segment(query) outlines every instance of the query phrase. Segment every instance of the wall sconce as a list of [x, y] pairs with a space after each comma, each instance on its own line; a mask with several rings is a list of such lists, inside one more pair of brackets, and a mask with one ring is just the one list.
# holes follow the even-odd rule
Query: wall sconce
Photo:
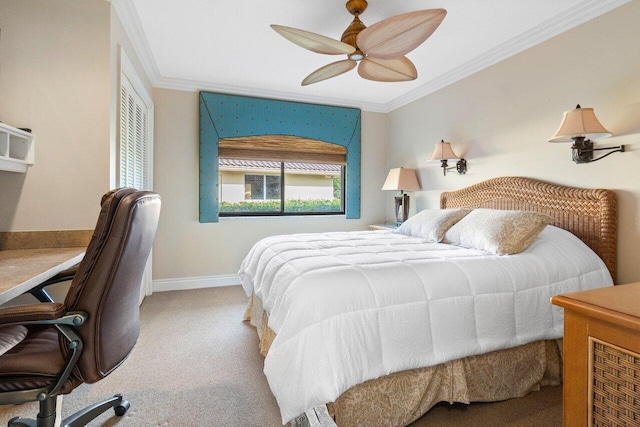
[[446, 176], [447, 170], [454, 169], [454, 167], [448, 167], [448, 160], [459, 160], [456, 164], [455, 168], [459, 174], [465, 174], [467, 170], [466, 160], [457, 156], [452, 149], [450, 142], [445, 142], [442, 139], [441, 142], [435, 144], [433, 152], [431, 156], [430, 161], [441, 160], [441, 167], [443, 168], [444, 176]]
[[399, 168], [395, 168], [390, 170], [381, 190], [400, 190], [400, 195], [395, 197], [395, 207], [396, 221], [398, 225], [404, 222], [408, 218], [409, 210], [409, 195], [404, 193], [404, 191], [414, 191], [422, 189], [417, 179], [414, 169], [406, 169], [401, 167]]
[[[575, 163], [588, 163], [596, 161], [616, 152], [624, 152], [624, 144], [616, 147], [593, 148], [593, 142], [587, 138], [606, 138], [612, 135], [598, 120], [595, 115], [592, 108], [581, 108], [579, 103], [574, 110], [564, 112], [562, 121], [559, 128], [553, 136], [548, 142], [569, 142], [573, 141], [572, 150], [572, 158]], [[602, 156], [594, 159], [593, 152], [602, 150], [614, 150]]]

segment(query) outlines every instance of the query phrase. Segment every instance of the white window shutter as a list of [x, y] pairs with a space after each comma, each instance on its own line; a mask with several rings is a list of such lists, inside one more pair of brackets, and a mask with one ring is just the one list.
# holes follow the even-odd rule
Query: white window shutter
[[122, 79], [120, 121], [120, 145], [119, 152], [120, 158], [119, 187], [133, 187], [139, 189], [147, 189], [148, 175], [147, 157], [148, 135], [148, 125], [147, 108], [142, 100], [136, 93], [128, 79], [123, 74]]
[[[153, 166], [152, 162], [153, 144], [153, 101], [125, 52], [121, 48], [120, 61], [121, 68], [120, 79], [119, 144], [117, 150], [117, 186], [153, 190]], [[140, 304], [145, 295], [152, 295], [152, 254], [150, 254], [142, 280]]]

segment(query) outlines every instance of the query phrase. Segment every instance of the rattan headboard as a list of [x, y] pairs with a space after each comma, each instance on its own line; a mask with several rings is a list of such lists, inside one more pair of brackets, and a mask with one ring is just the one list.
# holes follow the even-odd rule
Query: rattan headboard
[[616, 237], [617, 211], [616, 196], [613, 191], [601, 189], [585, 189], [561, 186], [523, 177], [500, 177], [485, 181], [457, 191], [443, 192], [440, 198], [441, 209], [462, 207], [473, 208], [514, 209], [540, 212], [555, 218], [553, 225], [570, 231], [582, 240], [603, 259], [615, 283], [616, 277]]

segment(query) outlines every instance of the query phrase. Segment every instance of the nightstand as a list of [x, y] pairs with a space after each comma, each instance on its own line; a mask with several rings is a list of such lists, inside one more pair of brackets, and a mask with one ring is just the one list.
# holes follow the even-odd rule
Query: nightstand
[[632, 425], [640, 419], [640, 397], [637, 392], [640, 388], [640, 283], [636, 283], [595, 289], [555, 296], [551, 300], [552, 304], [564, 307], [563, 423], [565, 427], [595, 425]]
[[374, 224], [368, 226], [372, 230], [396, 230], [399, 226], [395, 223], [386, 223], [382, 224]]

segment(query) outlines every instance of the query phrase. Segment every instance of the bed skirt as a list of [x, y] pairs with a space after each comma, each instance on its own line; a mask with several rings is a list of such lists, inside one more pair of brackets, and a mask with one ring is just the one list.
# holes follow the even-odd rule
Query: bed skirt
[[[454, 403], [489, 402], [521, 397], [546, 385], [560, 385], [562, 377], [562, 340], [535, 341], [518, 347], [450, 361], [435, 366], [408, 370], [390, 374], [356, 385], [345, 392], [334, 402], [327, 402], [327, 408], [338, 426], [370, 425], [383, 426], [406, 426], [419, 418], [437, 403], [442, 402]], [[259, 298], [252, 294], [243, 319], [256, 328], [259, 338], [260, 353], [265, 357], [276, 334], [268, 327], [268, 317]]]

